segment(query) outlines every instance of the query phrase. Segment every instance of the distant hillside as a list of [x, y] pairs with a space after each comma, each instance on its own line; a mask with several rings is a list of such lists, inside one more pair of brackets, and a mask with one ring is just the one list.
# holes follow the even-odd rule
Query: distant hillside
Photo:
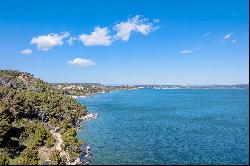
[[34, 78], [34, 77], [32, 74], [15, 70], [16, 71], [10, 70], [0, 70], [0, 86], [8, 87], [16, 89], [21, 89], [34, 90], [38, 92], [43, 92], [47, 90], [50, 90], [51, 88], [49, 85], [49, 84], [38, 78]]
[[63, 83], [49, 83], [52, 85], [63, 85], [61, 84], [68, 85], [75, 85], [88, 86], [105, 86], [103, 84], [99, 83], [70, 83], [67, 82]]
[[54, 83], [49, 85], [53, 86], [52, 87], [58, 90], [59, 90], [65, 94], [67, 94], [73, 96], [87, 96], [92, 95], [98, 93], [102, 93], [115, 91], [120, 90], [136, 90], [139, 88], [136, 86], [129, 86], [125, 85], [117, 86], [105, 86], [101, 84], [97, 83]]
[[[80, 156], [81, 152], [81, 142], [76, 137], [76, 130], [80, 124], [79, 118], [86, 115], [87, 112], [85, 107], [79, 104], [75, 99], [52, 87], [52, 86], [38, 78], [36, 78], [31, 74], [23, 72], [8, 70], [0, 70], [0, 164], [15, 164], [32, 165], [43, 164], [46, 160], [51, 164], [62, 164], [74, 160]], [[59, 129], [64, 143], [61, 151], [56, 150], [56, 141], [51, 132], [55, 130], [55, 127]], [[61, 154], [63, 150], [67, 154], [65, 159]]]

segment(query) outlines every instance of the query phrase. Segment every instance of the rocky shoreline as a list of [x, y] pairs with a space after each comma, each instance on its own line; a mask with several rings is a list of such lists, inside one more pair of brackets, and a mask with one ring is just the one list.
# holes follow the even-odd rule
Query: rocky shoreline
[[[78, 162], [74, 162], [69, 165], [75, 165], [79, 164], [88, 165], [90, 163], [92, 156], [91, 150], [91, 146], [90, 145], [89, 146], [86, 142], [82, 144], [82, 153], [78, 160], [80, 161]], [[88, 114], [84, 116], [79, 118], [79, 120], [83, 121], [85, 120], [96, 119], [99, 115], [100, 114], [86, 113]]]
[[[101, 86], [101, 91], [100, 89], [97, 91], [89, 91], [89, 93], [84, 93], [84, 95], [82, 95], [84, 91], [83, 91], [82, 87], [78, 85], [79, 90], [80, 88], [81, 95], [76, 95], [74, 92], [72, 96], [71, 94], [70, 96], [75, 99], [83, 98], [87, 98], [86, 97], [101, 93], [107, 93], [115, 91], [124, 90], [137, 90], [142, 89], [141, 87], [127, 86], [112, 87], [108, 87], [110, 88], [104, 90], [103, 87], [105, 86]], [[82, 152], [81, 156], [74, 161], [72, 162], [68, 162], [67, 165], [77, 165], [79, 164], [84, 165], [88, 165], [91, 161], [92, 155], [91, 150], [91, 146], [86, 143], [83, 143], [82, 146]], [[85, 120], [95, 119], [100, 115], [96, 113], [89, 113], [89, 112], [84, 116], [79, 118], [79, 125], [77, 128], [77, 132], [80, 128], [80, 123]], [[59, 87], [63, 87], [61, 86], [59, 85]], [[92, 85], [91, 87], [93, 88]], [[95, 85], [94, 87], [96, 87]], [[106, 86], [105, 88], [107, 88]], [[72, 88], [72, 85], [71, 86]]]
[[[54, 146], [51, 148], [45, 148], [41, 149], [41, 153], [47, 153], [47, 154], [51, 153], [52, 150], [58, 150], [60, 154], [60, 158], [61, 157], [66, 159], [66, 165], [88, 165], [90, 162], [92, 156], [91, 152], [91, 148], [86, 142], [81, 145], [82, 151], [82, 152], [81, 156], [77, 158], [73, 161], [70, 161], [70, 159], [69, 155], [67, 151], [63, 150], [64, 142], [62, 138], [62, 134], [60, 132], [61, 129], [58, 127], [53, 130], [50, 130], [50, 132], [55, 140], [56, 141]], [[78, 119], [82, 121], [86, 120], [93, 119], [97, 118], [98, 114], [88, 113], [86, 115]], [[47, 158], [46, 162], [50, 162], [50, 159]], [[77, 130], [79, 129], [78, 127]]]

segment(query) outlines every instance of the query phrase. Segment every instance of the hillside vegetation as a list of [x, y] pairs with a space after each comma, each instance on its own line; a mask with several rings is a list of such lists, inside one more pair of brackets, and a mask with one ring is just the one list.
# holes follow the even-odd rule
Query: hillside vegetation
[[47, 160], [52, 164], [61, 164], [65, 163], [65, 159], [60, 156], [58, 151], [53, 151], [49, 157], [49, 159], [41, 154], [41, 149], [46, 148], [48, 149], [54, 147], [56, 141], [50, 132], [60, 127], [60, 132], [64, 141], [64, 145], [63, 149], [69, 154], [70, 160], [74, 160], [80, 156], [81, 150], [81, 142], [76, 137], [76, 130], [80, 124], [79, 118], [86, 115], [87, 112], [85, 107], [79, 104], [76, 100], [59, 90], [52, 87], [52, 86], [38, 78], [34, 78], [32, 74], [17, 71], [5, 70], [0, 70], [0, 165], [13, 164], [33, 165], [42, 164]]

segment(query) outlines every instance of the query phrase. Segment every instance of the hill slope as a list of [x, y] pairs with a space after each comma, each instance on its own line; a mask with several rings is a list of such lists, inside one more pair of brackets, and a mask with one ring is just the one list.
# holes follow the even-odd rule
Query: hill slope
[[[64, 94], [60, 91], [54, 88], [47, 83], [38, 78], [34, 78], [32, 74], [17, 71], [5, 70], [1, 70], [0, 73], [0, 164], [40, 164], [49, 159], [41, 154], [41, 149], [47, 148], [49, 150], [55, 146], [55, 140], [50, 132], [56, 128], [60, 128], [60, 133], [64, 142], [63, 150], [65, 150], [69, 155], [70, 161], [78, 158], [81, 152], [81, 142], [76, 137], [76, 129], [80, 124], [79, 118], [87, 114], [86, 107], [80, 105], [76, 100], [71, 97]], [[59, 154], [56, 150], [51, 153], [50, 162], [56, 164], [62, 164], [66, 162]]]

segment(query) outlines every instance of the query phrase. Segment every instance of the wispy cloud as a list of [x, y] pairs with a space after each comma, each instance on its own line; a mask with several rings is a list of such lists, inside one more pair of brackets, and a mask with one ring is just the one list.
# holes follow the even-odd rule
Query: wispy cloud
[[82, 43], [86, 46], [95, 46], [99, 45], [108, 46], [112, 43], [111, 38], [111, 36], [109, 36], [109, 32], [107, 28], [107, 27], [102, 28], [98, 26], [94, 28], [94, 30], [90, 35], [84, 34], [79, 35], [79, 40], [83, 42]]
[[180, 54], [192, 54], [193, 51], [192, 50], [184, 49], [186, 50], [182, 50], [181, 49]]
[[67, 41], [69, 45], [73, 45], [75, 43], [73, 42], [80, 39], [77, 37], [73, 37], [71, 35]]
[[[115, 25], [113, 29], [115, 31], [117, 31], [116, 36], [115, 34], [114, 39], [120, 39], [126, 41], [128, 41], [130, 37], [132, 32], [139, 32], [143, 34], [143, 35], [147, 35], [152, 31], [154, 30], [154, 26], [153, 26], [152, 22], [150, 22], [147, 18], [143, 18], [143, 17], [138, 15], [136, 16], [131, 18], [126, 21], [123, 21]], [[158, 19], [154, 19], [154, 22], [160, 22], [160, 20]]]
[[235, 38], [235, 37], [234, 33], [228, 33], [223, 36], [216, 39], [211, 43], [216, 44], [217, 44], [217, 45], [229, 43], [229, 42], [236, 43], [237, 41]]
[[90, 59], [76, 58], [70, 61], [68, 61], [69, 64], [74, 66], [83, 67], [95, 65], [95, 62]]
[[30, 49], [23, 49], [25, 50], [21, 50], [20, 53], [20, 54], [27, 55], [32, 54], [32, 50]]
[[209, 33], [211, 32], [207, 32], [205, 33], [201, 36], [205, 37], [211, 34]]
[[202, 49], [202, 45], [200, 44], [196, 44], [194, 47], [195, 50], [198, 51], [201, 49]]
[[43, 51], [47, 51], [53, 47], [55, 46], [59, 46], [63, 45], [64, 42], [62, 41], [66, 38], [70, 36], [71, 35], [67, 32], [63, 32], [60, 34], [56, 34], [52, 33], [47, 35], [43, 35], [35, 37], [33, 37], [30, 43], [36, 45], [38, 49]]
[[229, 34], [224, 35], [223, 39], [226, 40], [228, 40], [232, 38], [233, 33], [229, 33]]
[[161, 20], [157, 18], [152, 20], [155, 21], [153, 22], [159, 23], [160, 21]]

